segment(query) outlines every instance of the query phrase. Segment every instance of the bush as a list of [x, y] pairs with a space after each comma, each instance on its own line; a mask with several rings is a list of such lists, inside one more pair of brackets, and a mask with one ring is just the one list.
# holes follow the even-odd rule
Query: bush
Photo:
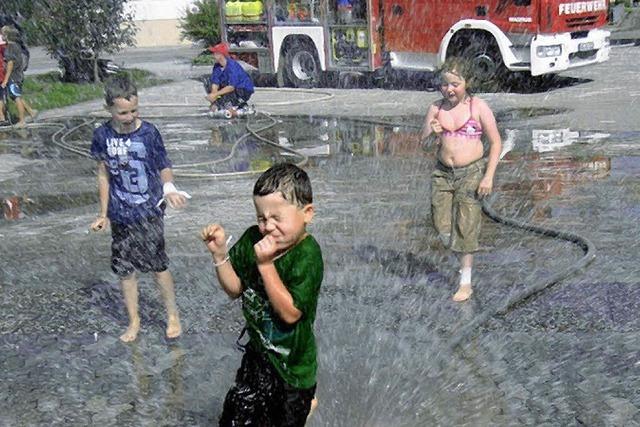
[[184, 18], [180, 20], [181, 36], [183, 40], [188, 40], [208, 46], [216, 44], [220, 42], [220, 25], [218, 3], [216, 0], [196, 0], [191, 7], [186, 10]]

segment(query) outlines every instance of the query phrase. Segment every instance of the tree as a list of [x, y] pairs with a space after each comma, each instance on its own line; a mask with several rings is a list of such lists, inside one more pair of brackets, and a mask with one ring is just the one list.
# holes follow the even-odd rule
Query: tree
[[203, 43], [207, 46], [214, 45], [220, 42], [219, 15], [219, 6], [217, 0], [196, 0], [185, 12], [185, 16], [180, 22], [182, 40], [186, 39], [195, 42]]
[[92, 81], [96, 82], [100, 80], [99, 65], [99, 56], [104, 53], [114, 54], [124, 46], [132, 46], [136, 43], [134, 38], [136, 31], [132, 12], [125, 7], [127, 0], [34, 0], [32, 19], [36, 24], [39, 39], [49, 54], [58, 61], [64, 70], [64, 79], [68, 81]]
[[10, 16], [16, 17], [20, 17], [24, 19], [28, 19], [32, 16], [33, 10], [33, 3], [29, 1], [19, 0], [2, 0], [2, 8], [0, 9], [0, 13]]

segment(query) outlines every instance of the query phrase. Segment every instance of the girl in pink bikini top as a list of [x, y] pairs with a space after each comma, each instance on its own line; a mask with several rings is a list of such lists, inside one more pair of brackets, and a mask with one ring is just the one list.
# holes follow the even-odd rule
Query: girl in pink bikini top
[[[442, 136], [452, 136], [470, 138], [478, 139], [482, 137], [483, 132], [481, 123], [480, 123], [473, 118], [473, 97], [470, 97], [469, 107], [470, 113], [469, 117], [465, 123], [455, 130], [449, 130], [443, 127]], [[441, 103], [435, 116], [436, 120], [438, 118], [442, 105]]]

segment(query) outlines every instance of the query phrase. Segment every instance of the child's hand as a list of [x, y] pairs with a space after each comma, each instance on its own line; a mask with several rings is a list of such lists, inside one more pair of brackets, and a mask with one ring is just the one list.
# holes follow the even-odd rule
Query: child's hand
[[278, 253], [278, 246], [274, 238], [267, 234], [264, 238], [254, 245], [254, 250], [256, 254], [256, 260], [258, 264], [263, 264], [272, 262], [276, 257]]
[[228, 252], [225, 232], [223, 227], [218, 224], [211, 224], [201, 230], [201, 237], [210, 252], [217, 258], [224, 258]]
[[492, 179], [488, 177], [483, 177], [479, 184], [477, 192], [480, 197], [483, 197], [488, 195], [491, 194], [493, 185], [493, 179]]
[[433, 119], [430, 123], [431, 128], [434, 133], [439, 134], [443, 132], [443, 129], [441, 125], [437, 119]]
[[180, 192], [171, 192], [173, 193], [169, 193], [164, 196], [165, 199], [168, 203], [171, 208], [178, 209], [183, 208], [186, 204], [186, 199], [185, 195]]
[[107, 218], [102, 216], [100, 216], [90, 225], [90, 229], [95, 232], [97, 232], [106, 229], [107, 226], [109, 222]]

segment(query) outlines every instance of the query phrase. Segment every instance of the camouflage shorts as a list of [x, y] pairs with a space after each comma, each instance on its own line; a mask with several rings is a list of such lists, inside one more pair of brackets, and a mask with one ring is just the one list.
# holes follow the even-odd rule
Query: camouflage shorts
[[477, 193], [477, 189], [486, 169], [486, 159], [481, 159], [466, 166], [452, 168], [438, 162], [431, 178], [431, 212], [434, 226], [440, 237], [452, 251], [466, 253], [477, 251], [479, 247], [478, 241], [481, 227], [482, 215], [481, 203]]

